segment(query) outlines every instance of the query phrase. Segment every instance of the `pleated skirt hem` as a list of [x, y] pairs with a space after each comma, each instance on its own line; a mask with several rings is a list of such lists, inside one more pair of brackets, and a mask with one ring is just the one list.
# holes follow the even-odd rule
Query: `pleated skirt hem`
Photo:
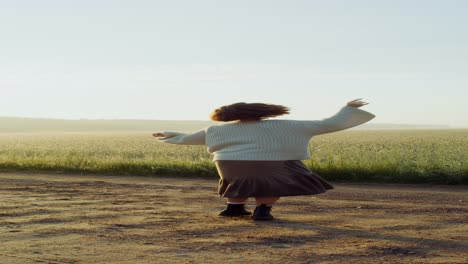
[[223, 160], [219, 160], [215, 162], [220, 178], [218, 192], [221, 197], [231, 198], [242, 197], [273, 197], [290, 196], [313, 195], [319, 194], [334, 188], [332, 185], [315, 173], [311, 171], [299, 160], [277, 161], [253, 161]]

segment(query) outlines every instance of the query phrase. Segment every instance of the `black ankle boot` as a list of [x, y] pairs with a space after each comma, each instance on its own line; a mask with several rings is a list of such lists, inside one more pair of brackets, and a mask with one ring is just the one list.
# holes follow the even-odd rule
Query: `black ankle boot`
[[270, 211], [271, 213], [272, 206], [267, 206], [264, 204], [261, 205], [256, 207], [256, 208], [252, 217], [253, 220], [272, 220], [275, 218], [271, 215]]
[[237, 217], [247, 215], [251, 215], [251, 213], [245, 210], [244, 205], [245, 204], [227, 204], [227, 205], [226, 209], [219, 213], [219, 216], [230, 217]]

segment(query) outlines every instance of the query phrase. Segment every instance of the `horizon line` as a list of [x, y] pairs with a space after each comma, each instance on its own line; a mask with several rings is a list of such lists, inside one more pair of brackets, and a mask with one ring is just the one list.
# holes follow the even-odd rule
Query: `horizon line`
[[[162, 119], [128, 118], [68, 118], [43, 117], [35, 117], [13, 116], [0, 116], [0, 118], [9, 119], [32, 119], [41, 120], [64, 121], [164, 121], [187, 122], [208, 122], [219, 123], [212, 120], [208, 120], [172, 119]], [[382, 125], [391, 126], [389, 125], [396, 126], [408, 126], [431, 127], [435, 127], [454, 128], [452, 129], [459, 128], [468, 128], [468, 125], [462, 126], [454, 126], [446, 124], [432, 124], [402, 123], [368, 123], [362, 125], [376, 125], [380, 126]], [[296, 120], [301, 120], [300, 118]]]

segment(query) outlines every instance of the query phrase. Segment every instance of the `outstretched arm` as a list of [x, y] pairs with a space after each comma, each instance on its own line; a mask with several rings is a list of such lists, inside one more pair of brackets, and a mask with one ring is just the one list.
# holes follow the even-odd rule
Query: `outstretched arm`
[[205, 143], [205, 130], [203, 129], [191, 134], [188, 134], [176, 132], [160, 132], [152, 134], [155, 137], [161, 142], [173, 144], [192, 145], [204, 145]]
[[317, 135], [321, 134], [334, 132], [346, 129], [360, 125], [365, 123], [373, 119], [375, 115], [358, 108], [368, 104], [368, 103], [361, 101], [363, 99], [357, 99], [349, 102], [337, 113], [331, 117], [321, 120], [305, 121], [301, 121], [304, 125], [306, 132], [311, 135]]

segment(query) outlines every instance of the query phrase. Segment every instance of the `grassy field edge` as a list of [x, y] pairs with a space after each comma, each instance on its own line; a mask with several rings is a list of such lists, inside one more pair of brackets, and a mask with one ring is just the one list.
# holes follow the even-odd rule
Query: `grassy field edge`
[[[214, 164], [206, 162], [194, 162], [188, 165], [175, 163], [161, 164], [140, 164], [130, 163], [108, 164], [95, 167], [66, 166], [59, 164], [36, 164], [0, 163], [0, 172], [57, 173], [86, 174], [98, 175], [129, 176], [167, 177], [188, 178], [211, 178], [216, 179], [219, 177]], [[382, 169], [372, 170], [360, 168], [311, 168], [311, 170], [318, 174], [326, 180], [337, 182], [370, 183], [417, 184], [458, 185], [468, 185], [468, 173], [464, 171], [456, 175], [436, 170], [424, 173], [414, 170], [404, 170], [396, 168], [390, 169]]]

